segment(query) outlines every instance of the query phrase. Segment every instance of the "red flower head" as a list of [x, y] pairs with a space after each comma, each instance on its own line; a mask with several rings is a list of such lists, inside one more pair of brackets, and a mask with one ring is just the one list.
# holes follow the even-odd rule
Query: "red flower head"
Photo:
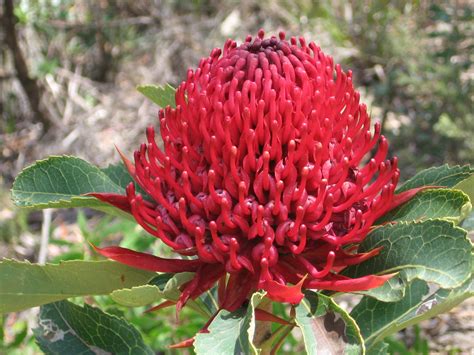
[[256, 289], [263, 289], [272, 300], [297, 303], [302, 299], [301, 288], [330, 290], [348, 292], [368, 289], [382, 285], [390, 276], [367, 276], [353, 280], [337, 273], [347, 266], [357, 264], [377, 254], [378, 250], [363, 254], [356, 254], [357, 246], [367, 235], [376, 219], [408, 198], [410, 194], [393, 195], [399, 176], [396, 158], [386, 160], [388, 142], [380, 133], [380, 124], [376, 123], [372, 134], [366, 106], [359, 103], [360, 94], [354, 90], [351, 72], [345, 73], [312, 42], [308, 44], [303, 38], [286, 40], [284, 32], [277, 37], [264, 38], [264, 32], [260, 31], [257, 38], [248, 37], [242, 45], [228, 39], [223, 49], [214, 49], [208, 58], [202, 59], [197, 70], [188, 70], [187, 79], [178, 88], [175, 96], [176, 108], [167, 107], [159, 111], [160, 130], [165, 149], [158, 148], [153, 127], [147, 129], [147, 140], [134, 155], [134, 163], [125, 160], [130, 174], [149, 197], [145, 199], [130, 183], [126, 196], [99, 194], [95, 196], [131, 213], [142, 227], [180, 254], [194, 258], [169, 260], [116, 247], [97, 249], [105, 256], [133, 266], [155, 271], [170, 272], [195, 271], [196, 277], [184, 285], [178, 307], [210, 288], [218, 281], [221, 307], [230, 310], [237, 309]]

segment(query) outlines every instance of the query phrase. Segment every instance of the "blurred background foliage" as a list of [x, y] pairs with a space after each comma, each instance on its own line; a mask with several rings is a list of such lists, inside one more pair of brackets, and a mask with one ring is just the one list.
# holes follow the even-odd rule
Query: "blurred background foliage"
[[[37, 261], [42, 214], [16, 210], [10, 204], [8, 190], [15, 175], [25, 166], [50, 154], [74, 154], [101, 166], [118, 160], [113, 145], [117, 144], [130, 155], [143, 139], [145, 127], [156, 120], [157, 108], [135, 91], [135, 85], [147, 83], [176, 85], [185, 78], [187, 68], [197, 66], [199, 59], [230, 37], [242, 41], [248, 33], [255, 34], [260, 27], [272, 34], [284, 29], [289, 35], [302, 35], [318, 44], [346, 69], [354, 71], [354, 80], [374, 119], [382, 122], [384, 134], [389, 138], [391, 152], [399, 156], [402, 179], [432, 165], [474, 163], [474, 65], [474, 3], [468, 0], [425, 1], [419, 0], [368, 1], [256, 0], [233, 1], [205, 0], [0, 0], [0, 202], [0, 256]], [[132, 223], [103, 217], [95, 212], [55, 211], [53, 215], [48, 261], [95, 257], [85, 240], [103, 243], [111, 240], [136, 249], [159, 251], [159, 246]], [[166, 345], [192, 335], [202, 322], [197, 314], [185, 315], [177, 334], [173, 312], [142, 316], [142, 310], [121, 309], [105, 298], [88, 300], [116, 313], [126, 313], [139, 328], [157, 351], [165, 351]], [[4, 331], [0, 332], [0, 352], [23, 354], [37, 352], [26, 324], [33, 318], [29, 312], [4, 316], [1, 320]], [[429, 338], [430, 348], [441, 351], [472, 348], [472, 318], [466, 323], [460, 315], [464, 328], [454, 330], [453, 337], [439, 336], [448, 319], [439, 318], [420, 331]], [[391, 347], [400, 353], [415, 353], [426, 345], [418, 330], [402, 334], [403, 344], [393, 338]], [[285, 350], [290, 353], [300, 350], [298, 340], [290, 339]]]

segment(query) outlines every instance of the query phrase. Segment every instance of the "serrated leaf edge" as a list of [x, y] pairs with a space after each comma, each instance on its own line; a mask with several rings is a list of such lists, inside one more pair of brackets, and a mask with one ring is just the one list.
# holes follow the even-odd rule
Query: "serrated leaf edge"
[[[134, 290], [142, 288], [147, 287], [155, 288], [160, 296], [160, 297], [165, 298], [163, 293], [159, 288], [158, 286], [150, 284], [144, 284], [142, 285], [136, 286], [129, 288], [125, 288], [113, 290], [109, 295], [114, 302], [123, 306], [128, 307], [141, 307], [139, 306], [129, 306], [119, 301], [118, 301], [114, 298], [114, 294], [115, 294], [115, 298], [119, 292], [134, 291]], [[160, 298], [158, 298], [153, 301], [149, 302], [152, 303], [158, 300]]]
[[[460, 193], [464, 198], [465, 202], [459, 209], [459, 217], [451, 216], [440, 217], [430, 218], [422, 218], [418, 220], [404, 221], [398, 221], [396, 220], [392, 222], [399, 224], [402, 223], [421, 222], [429, 220], [443, 220], [459, 224], [468, 216], [472, 209], [472, 204], [469, 196], [463, 191], [456, 188], [452, 188], [445, 187], [437, 189], [435, 188], [426, 189], [417, 193], [414, 197], [418, 196], [425, 194], [436, 192], [453, 192]], [[384, 226], [386, 224], [392, 221], [388, 220], [381, 223], [375, 224], [374, 227]], [[412, 200], [408, 200], [408, 201], [401, 205], [396, 208], [401, 208]], [[380, 217], [381, 220], [384, 216]], [[389, 213], [395, 210], [390, 211]]]
[[[389, 224], [385, 225], [377, 226], [377, 229], [384, 227], [388, 227], [392, 228], [401, 225], [406, 225], [421, 224], [426, 223], [430, 221], [439, 221], [449, 223], [453, 229], [457, 229], [465, 234], [463, 239], [468, 241], [471, 246], [471, 250], [473, 249], [474, 245], [470, 238], [468, 237], [468, 233], [464, 228], [457, 226], [453, 221], [437, 218], [432, 218], [421, 221], [412, 221], [408, 222], [404, 221], [398, 222], [392, 225]], [[391, 272], [397, 272], [401, 271], [406, 268], [411, 267], [417, 267], [417, 265], [405, 265], [403, 266], [385, 270], [382, 272], [376, 273], [376, 275], [382, 275], [387, 274]], [[451, 287], [442, 287], [444, 289], [453, 289], [460, 286], [470, 278], [472, 273], [472, 268], [474, 265], [471, 265], [471, 273], [461, 282]], [[407, 282], [411, 282], [415, 279], [419, 279], [427, 282], [435, 284], [441, 287], [442, 286], [438, 283], [433, 281], [427, 281], [423, 279], [418, 277], [414, 277], [413, 279], [407, 279]]]
[[[28, 171], [34, 168], [39, 164], [43, 164], [49, 161], [64, 158], [79, 160], [87, 163], [98, 170], [104, 177], [110, 181], [110, 183], [118, 187], [121, 191], [125, 191], [122, 187], [118, 185], [98, 167], [79, 157], [68, 155], [51, 155], [44, 159], [41, 159], [24, 168], [19, 172], [14, 181], [10, 190], [10, 195], [11, 199], [16, 206], [23, 209], [33, 210], [51, 208], [63, 208], [61, 207], [57, 207], [65, 203], [71, 203], [75, 201], [94, 201], [99, 204], [96, 206], [91, 206], [90, 208], [102, 211], [107, 213], [109, 210], [113, 210], [118, 215], [123, 217], [129, 215], [111, 205], [102, 202], [92, 197], [77, 195], [73, 195], [68, 199], [60, 199], [54, 202], [25, 205], [21, 205], [19, 200], [14, 196], [15, 185], [21, 176]], [[64, 194], [51, 193], [47, 193], [53, 195], [62, 195]], [[21, 192], [26, 192], [28, 191], [15, 190]], [[31, 194], [35, 192], [27, 192]], [[114, 164], [109, 164], [110, 166]], [[70, 207], [63, 207], [66, 208]]]
[[[421, 173], [422, 172], [428, 172], [437, 169], [441, 168], [454, 169], [459, 168], [463, 169], [464, 168], [468, 168], [471, 175], [474, 174], [474, 168], [471, 168], [470, 164], [459, 165], [459, 164], [452, 166], [448, 164], [442, 164], [444, 165], [437, 166], [433, 166], [418, 172], [409, 179], [408, 179], [400, 186], [396, 189], [395, 193], [397, 194], [406, 190], [401, 191], [403, 187], [411, 180], [417, 175]], [[457, 176], [462, 174], [467, 173], [467, 171], [463, 173], [461, 172], [451, 175], [453, 178], [453, 176]], [[425, 185], [420, 185], [423, 186], [427, 186]]]
[[[387, 329], [391, 324], [395, 323], [395, 327], [398, 328], [400, 325], [399, 320], [403, 320], [407, 315], [407, 314], [411, 313], [413, 309], [419, 307], [427, 300], [435, 295], [441, 288], [436, 291], [432, 292], [431, 293], [428, 287], [428, 293], [424, 294], [421, 301], [414, 306], [408, 309], [404, 313], [397, 317], [395, 322], [389, 323], [380, 330]], [[373, 346], [377, 344], [385, 338], [385, 337], [391, 335], [389, 334], [383, 336], [379, 335], [375, 336], [375, 335], [368, 336], [365, 342], [369, 344], [369, 350]], [[407, 326], [399, 329], [400, 330], [405, 328], [411, 325], [419, 323], [420, 321], [416, 322], [412, 322], [417, 318], [415, 317], [408, 322]], [[470, 295], [474, 295], [474, 291], [467, 291], [466, 293]], [[472, 275], [462, 283], [459, 287], [469, 280], [472, 276]], [[383, 331], [377, 331], [376, 334], [383, 334]], [[371, 337], [375, 340], [370, 341]], [[427, 285], [429, 284], [423, 280]], [[455, 304], [451, 309], [456, 306]], [[449, 289], [444, 288], [445, 290]], [[465, 297], [468, 298], [469, 296]]]
[[[39, 306], [42, 307], [48, 305], [54, 305], [54, 306], [58, 312], [60, 311], [58, 310], [55, 304], [59, 302], [65, 302], [84, 309], [86, 308], [90, 308], [94, 310], [98, 310], [98, 311], [103, 313], [110, 317], [115, 319], [119, 321], [122, 321], [128, 326], [137, 332], [138, 335], [142, 338], [143, 342], [144, 345], [149, 348], [149, 346], [144, 342], [142, 333], [140, 331], [135, 325], [127, 321], [125, 318], [117, 316], [117, 315], [109, 313], [104, 310], [100, 309], [102, 308], [92, 306], [86, 303], [84, 303], [81, 305], [76, 304], [67, 300], [60, 300], [62, 301], [53, 302], [45, 305]], [[72, 328], [66, 320], [65, 321], [68, 326]], [[37, 343], [36, 336], [35, 337], [35, 343]], [[40, 327], [39, 323], [37, 327]], [[38, 320], [39, 318], [39, 313], [38, 315]]]

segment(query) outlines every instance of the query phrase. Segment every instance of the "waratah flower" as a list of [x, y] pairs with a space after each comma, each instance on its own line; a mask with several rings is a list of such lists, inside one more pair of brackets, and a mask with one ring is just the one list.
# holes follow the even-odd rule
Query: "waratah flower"
[[346, 73], [312, 42], [307, 44], [304, 38], [286, 40], [284, 33], [266, 39], [261, 30], [254, 40], [250, 35], [242, 45], [228, 39], [223, 50], [214, 48], [209, 57], [201, 60], [197, 69], [188, 71], [186, 80], [178, 88], [175, 96], [176, 108], [167, 107], [159, 111], [160, 131], [164, 149], [156, 142], [154, 127], [147, 128], [147, 140], [135, 154], [133, 163], [124, 159], [130, 174], [146, 195], [137, 191], [133, 183], [128, 186], [126, 196], [95, 193], [96, 197], [130, 213], [147, 232], [160, 239], [177, 253], [189, 258], [166, 259], [117, 247], [98, 249], [104, 256], [135, 267], [162, 272], [195, 272], [195, 278], [183, 285], [178, 310], [190, 298], [195, 298], [218, 282], [220, 308], [235, 310], [256, 290], [263, 289], [272, 300], [296, 304], [303, 298], [302, 288], [348, 292], [370, 289], [381, 285], [392, 275], [371, 275], [352, 279], [339, 274], [345, 267], [360, 263], [377, 254], [379, 249], [357, 254], [357, 248], [380, 216], [411, 197], [416, 191], [394, 195], [399, 176], [396, 158], [386, 159], [389, 144], [381, 134], [380, 123], [375, 123], [372, 133], [366, 106], [359, 102], [360, 96], [353, 86], [351, 71]]

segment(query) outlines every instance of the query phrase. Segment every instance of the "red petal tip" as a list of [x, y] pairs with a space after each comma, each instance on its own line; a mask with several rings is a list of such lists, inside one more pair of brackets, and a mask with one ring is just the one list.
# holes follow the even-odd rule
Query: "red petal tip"
[[329, 290], [340, 292], [350, 292], [363, 291], [379, 287], [383, 285], [386, 281], [393, 277], [396, 273], [391, 274], [383, 275], [369, 275], [353, 279], [352, 279], [337, 275], [334, 275], [340, 277], [339, 279], [323, 281], [317, 281], [313, 280], [306, 283], [305, 288]]
[[147, 310], [146, 310], [143, 312], [144, 314], [152, 312], [157, 311], [164, 308], [175, 305], [177, 303], [174, 301], [167, 300], [162, 303]]
[[167, 346], [171, 349], [186, 348], [187, 348], [192, 346], [194, 342], [194, 337], [189, 339], [188, 339], [176, 344], [171, 345]]
[[110, 193], [100, 193], [93, 192], [89, 193], [83, 194], [85, 196], [91, 196], [120, 209], [128, 213], [131, 213], [131, 207], [129, 202], [127, 196], [118, 194]]
[[292, 323], [288, 322], [288, 321], [277, 316], [271, 313], [261, 309], [257, 308], [256, 310], [255, 308], [255, 316], [257, 321], [267, 321], [277, 323], [284, 325], [292, 325]]
[[274, 301], [281, 302], [287, 302], [292, 304], [296, 304], [300, 303], [304, 296], [301, 290], [304, 282], [307, 276], [307, 275], [299, 281], [296, 285], [290, 286], [283, 285], [275, 281], [271, 280], [265, 281], [263, 285], [263, 289], [267, 292], [267, 296]]
[[167, 259], [154, 256], [149, 254], [137, 252], [129, 249], [115, 246], [100, 248], [91, 244], [96, 251], [102, 255], [108, 258], [135, 268], [155, 272], [169, 272], [173, 273], [186, 272], [195, 272], [201, 264], [200, 260]]
[[118, 147], [116, 144], [115, 147], [119, 154], [123, 162], [129, 173], [132, 177], [135, 177], [136, 173], [135, 167], [133, 164]]

